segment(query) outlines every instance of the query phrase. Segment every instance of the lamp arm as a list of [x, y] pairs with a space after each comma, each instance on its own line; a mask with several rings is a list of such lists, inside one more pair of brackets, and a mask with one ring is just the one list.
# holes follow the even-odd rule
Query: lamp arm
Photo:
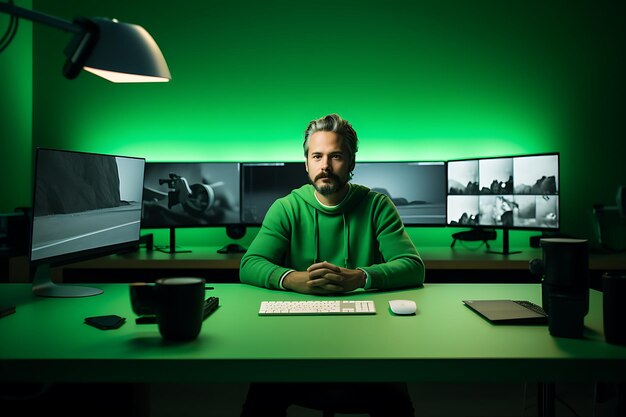
[[66, 31], [80, 34], [85, 32], [85, 29], [81, 26], [72, 22], [49, 15], [31, 10], [19, 7], [12, 4], [0, 2], [0, 12], [19, 17], [35, 22], [40, 23]]

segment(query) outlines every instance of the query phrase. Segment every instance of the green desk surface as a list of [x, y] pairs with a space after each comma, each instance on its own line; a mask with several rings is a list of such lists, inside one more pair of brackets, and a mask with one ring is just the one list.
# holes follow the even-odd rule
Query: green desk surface
[[[427, 284], [424, 288], [384, 292], [360, 292], [346, 296], [376, 301], [377, 314], [372, 316], [257, 316], [261, 300], [295, 300], [315, 297], [295, 293], [269, 290], [238, 284], [216, 284], [206, 294], [220, 297], [220, 308], [205, 320], [199, 339], [186, 343], [168, 343], [161, 338], [156, 325], [136, 325], [130, 304], [128, 284], [95, 285], [105, 290], [101, 296], [73, 299], [40, 298], [33, 295], [28, 284], [1, 284], [0, 304], [16, 304], [16, 313], [0, 319], [0, 381], [97, 382], [200, 382], [287, 381], [443, 381], [458, 382], [481, 381], [607, 381], [624, 380], [626, 373], [626, 347], [611, 345], [604, 341], [601, 309], [602, 293], [591, 290], [590, 311], [585, 320], [585, 338], [580, 340], [551, 337], [546, 325], [492, 325], [462, 305], [462, 299], [526, 299], [540, 304], [540, 286], [535, 284]], [[83, 323], [84, 316], [115, 314], [128, 318], [126, 324], [116, 330], [101, 331]], [[415, 316], [394, 316], [389, 312], [387, 301], [395, 298], [414, 299], [419, 311]]]

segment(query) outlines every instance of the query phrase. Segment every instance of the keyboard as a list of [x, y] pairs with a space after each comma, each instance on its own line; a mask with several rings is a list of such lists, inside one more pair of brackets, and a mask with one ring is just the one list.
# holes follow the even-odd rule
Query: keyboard
[[545, 312], [542, 307], [529, 301], [523, 300], [512, 300], [516, 303], [534, 312], [543, 316], [548, 316]]
[[371, 300], [308, 300], [304, 301], [262, 301], [258, 313], [260, 315], [367, 315], [376, 314], [375, 303]]

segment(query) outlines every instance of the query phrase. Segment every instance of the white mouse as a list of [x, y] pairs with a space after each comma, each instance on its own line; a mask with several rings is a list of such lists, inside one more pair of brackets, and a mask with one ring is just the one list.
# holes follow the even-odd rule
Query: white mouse
[[408, 315], [415, 314], [417, 309], [415, 301], [410, 300], [396, 300], [389, 300], [389, 306], [392, 312], [398, 315]]

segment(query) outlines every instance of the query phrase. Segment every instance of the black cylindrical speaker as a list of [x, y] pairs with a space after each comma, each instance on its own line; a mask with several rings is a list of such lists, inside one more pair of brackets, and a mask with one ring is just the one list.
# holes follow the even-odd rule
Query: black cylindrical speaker
[[588, 288], [589, 284], [588, 247], [587, 240], [583, 239], [555, 238], [540, 239], [540, 244], [543, 250], [543, 260], [545, 276], [544, 280], [546, 284], [556, 287], [561, 287], [565, 289], [573, 289]]
[[[539, 240], [543, 251], [542, 306], [548, 315], [556, 318], [561, 316], [566, 317], [572, 314], [566, 314], [554, 313], [553, 308], [566, 308], [562, 306], [576, 307], [576, 311], [583, 315], [577, 321], [582, 324], [581, 319], [588, 313], [589, 305], [589, 273], [588, 244], [587, 240], [581, 239], [557, 238], [548, 238]], [[555, 300], [559, 302], [559, 307], [552, 305]]]

